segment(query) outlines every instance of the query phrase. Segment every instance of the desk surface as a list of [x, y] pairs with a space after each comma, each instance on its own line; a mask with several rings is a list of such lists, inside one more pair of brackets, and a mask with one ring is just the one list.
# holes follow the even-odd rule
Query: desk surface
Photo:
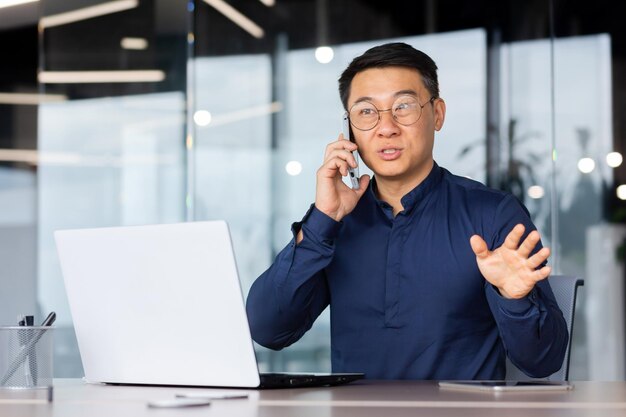
[[[465, 417], [504, 416], [544, 417], [553, 416], [626, 416], [626, 382], [574, 382], [574, 390], [561, 392], [494, 393], [488, 392], [471, 392], [440, 389], [433, 381], [360, 381], [344, 386], [328, 388], [272, 390], [225, 390], [188, 388], [90, 385], [76, 379], [55, 379], [55, 398], [52, 404], [26, 399], [25, 393], [0, 389], [0, 415], [16, 417], [37, 416], [89, 417], [166, 416], [291, 417], [356, 417], [461, 416]], [[210, 406], [181, 409], [153, 409], [146, 407], [149, 400], [173, 399], [175, 394], [188, 392], [213, 394], [231, 392], [248, 393], [249, 399], [214, 400]]]

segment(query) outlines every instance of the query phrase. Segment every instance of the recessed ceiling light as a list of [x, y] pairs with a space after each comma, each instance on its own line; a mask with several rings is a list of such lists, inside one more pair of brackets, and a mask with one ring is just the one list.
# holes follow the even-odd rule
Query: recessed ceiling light
[[125, 37], [121, 39], [120, 44], [123, 49], [132, 50], [144, 50], [148, 48], [148, 43], [147, 39], [143, 38], [135, 37]]

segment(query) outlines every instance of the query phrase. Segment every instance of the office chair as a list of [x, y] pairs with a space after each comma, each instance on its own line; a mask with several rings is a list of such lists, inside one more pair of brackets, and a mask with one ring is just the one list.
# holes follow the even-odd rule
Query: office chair
[[558, 371], [545, 378], [531, 378], [527, 376], [507, 359], [506, 362], [506, 380], [525, 380], [540, 379], [554, 381], [567, 381], [569, 378], [569, 370], [572, 336], [575, 308], [577, 289], [580, 286], [584, 285], [584, 280], [574, 276], [556, 275], [548, 277], [548, 281], [551, 287], [558, 305], [562, 311], [569, 333], [569, 338], [562, 366]]

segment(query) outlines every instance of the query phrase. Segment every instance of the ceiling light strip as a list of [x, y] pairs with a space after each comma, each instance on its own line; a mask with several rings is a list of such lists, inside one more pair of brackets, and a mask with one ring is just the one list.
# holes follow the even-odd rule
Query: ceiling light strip
[[138, 0], [118, 0], [104, 3], [71, 11], [43, 17], [40, 20], [40, 26], [43, 28], [48, 28], [67, 24], [92, 18], [114, 13], [138, 7]]
[[265, 6], [269, 7], [273, 7], [275, 4], [275, 0], [261, 0], [259, 1], [265, 5]]
[[32, 164], [34, 165], [37, 164], [38, 156], [38, 150], [10, 149], [0, 149], [0, 162], [20, 162]]
[[165, 78], [165, 73], [160, 70], [129, 70], [125, 71], [44, 71], [40, 72], [38, 78], [40, 83], [49, 84], [63, 84], [86, 83], [117, 83], [140, 82], [162, 82]]
[[208, 126], [213, 127], [233, 123], [260, 116], [263, 116], [282, 111], [283, 107], [281, 102], [278, 101], [267, 104], [248, 108], [223, 114], [214, 116]]
[[0, 0], [0, 8], [12, 7], [13, 6], [29, 3], [34, 2], [39, 0]]
[[41, 103], [50, 102], [58, 102], [67, 100], [67, 96], [60, 94], [48, 94], [26, 93], [0, 93], [0, 104], [21, 105], [37, 105]]
[[211, 6], [240, 27], [254, 37], [259, 39], [263, 38], [265, 34], [263, 29], [247, 17], [227, 3], [223, 0], [204, 0], [204, 2]]

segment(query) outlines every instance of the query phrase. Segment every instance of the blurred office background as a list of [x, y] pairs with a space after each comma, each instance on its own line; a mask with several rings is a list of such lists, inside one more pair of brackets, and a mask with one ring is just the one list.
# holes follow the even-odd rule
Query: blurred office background
[[[18, 313], [56, 311], [59, 317], [55, 344], [57, 377], [83, 375], [52, 234], [57, 229], [225, 219], [230, 223], [244, 293], [290, 238], [290, 224], [302, 217], [314, 197], [315, 173], [322, 159], [324, 146], [338, 136], [342, 111], [337, 91], [337, 78], [351, 59], [373, 45], [400, 39], [433, 56], [439, 67], [441, 94], [449, 106], [445, 125], [436, 138], [436, 161], [452, 171], [512, 192], [525, 202], [553, 255], [550, 261], [557, 273], [578, 275], [587, 281], [578, 297], [570, 379], [624, 380], [624, 271], [626, 227], [626, 169], [622, 163], [626, 134], [626, 33], [622, 21], [626, 11], [622, 1], [542, 0], [420, 0], [384, 2], [372, 0], [0, 0], [0, 324], [13, 324]], [[330, 370], [329, 323], [326, 312], [298, 344], [277, 353], [256, 346], [263, 370]]]

